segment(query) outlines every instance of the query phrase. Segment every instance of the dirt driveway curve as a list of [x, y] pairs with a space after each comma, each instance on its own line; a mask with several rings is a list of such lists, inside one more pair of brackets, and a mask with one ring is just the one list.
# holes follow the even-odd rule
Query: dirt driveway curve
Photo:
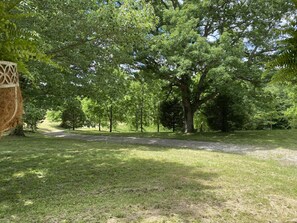
[[248, 145], [242, 145], [230, 144], [218, 142], [207, 142], [188, 140], [169, 139], [153, 138], [127, 137], [104, 136], [96, 135], [89, 135], [68, 133], [62, 130], [57, 131], [49, 132], [44, 132], [43, 134], [50, 137], [73, 139], [96, 142], [114, 143], [125, 144], [149, 145], [162, 146], [167, 147], [196, 149], [221, 152], [232, 153], [255, 156], [262, 159], [270, 159], [277, 160], [286, 165], [297, 165], [297, 151], [295, 150], [284, 149], [280, 148], [276, 149], [272, 149], [263, 147], [259, 147]]

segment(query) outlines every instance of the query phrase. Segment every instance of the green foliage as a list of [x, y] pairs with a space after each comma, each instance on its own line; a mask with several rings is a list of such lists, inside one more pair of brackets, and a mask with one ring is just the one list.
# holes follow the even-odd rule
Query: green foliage
[[86, 118], [84, 112], [83, 112], [81, 104], [79, 100], [70, 100], [65, 107], [65, 108], [62, 113], [61, 118], [62, 120], [61, 127], [66, 128], [71, 128], [74, 130], [76, 129], [74, 128], [82, 127], [84, 124]]
[[197, 131], [203, 133], [201, 132], [206, 132], [211, 130], [208, 124], [206, 115], [204, 114], [203, 109], [200, 111], [195, 113], [194, 119], [195, 125], [197, 129]]
[[147, 96], [148, 91], [148, 87], [147, 84], [142, 81], [133, 80], [130, 83], [127, 94], [125, 96], [125, 100], [124, 105], [126, 113], [126, 115], [125, 120], [129, 123], [131, 127], [130, 128], [136, 131], [139, 131], [139, 128], [142, 132], [144, 130], [144, 126], [148, 125], [148, 123], [147, 116], [144, 114], [147, 114], [146, 109], [149, 106], [146, 102], [151, 98]]
[[287, 18], [290, 22], [287, 28], [282, 31], [283, 35], [282, 40], [279, 41], [278, 47], [277, 58], [272, 61], [268, 64], [269, 69], [274, 68], [276, 69], [276, 73], [274, 76], [274, 81], [286, 81], [296, 83], [297, 79], [296, 70], [297, 72], [297, 18], [296, 14], [297, 10], [297, 0], [292, 0], [295, 9], [291, 15]]
[[289, 118], [288, 119], [288, 123], [289, 121], [290, 127], [291, 127], [296, 129], [297, 127], [297, 108], [296, 103], [295, 105], [289, 108], [285, 111], [285, 117]]
[[88, 96], [100, 107], [96, 108], [100, 110], [97, 114], [98, 119], [100, 119], [101, 123], [104, 124], [109, 122], [110, 129], [112, 132], [112, 128], [116, 128], [117, 124], [123, 121], [125, 117], [125, 112], [122, 111], [125, 96], [129, 85], [127, 74], [120, 68], [115, 67], [110, 69], [104, 70], [98, 70], [94, 79], [91, 85], [92, 90]]
[[[144, 42], [147, 32], [154, 26], [155, 18], [151, 7], [143, 1], [136, 1], [127, 0], [121, 1], [121, 5], [114, 1], [66, 1], [62, 3], [58, 0], [49, 1], [41, 0], [19, 1], [12, 0], [0, 2], [0, 60], [10, 60], [18, 62], [20, 71], [30, 73], [30, 83], [22, 85], [24, 98], [33, 98], [42, 107], [55, 110], [66, 102], [69, 97], [94, 95], [95, 88], [90, 88], [102, 71], [117, 69], [120, 63], [131, 61], [131, 53], [134, 45]], [[41, 64], [37, 61], [47, 61]], [[95, 68], [99, 73], [94, 74]], [[53, 61], [55, 62], [55, 66], [51, 66]], [[107, 73], [106, 78], [111, 75]]]
[[[264, 105], [262, 109], [257, 101], [261, 98], [251, 96], [258, 88], [263, 88], [269, 78], [261, 79], [264, 68], [263, 64], [271, 59], [271, 52], [275, 52], [275, 44], [280, 35], [277, 29], [282, 28], [284, 21], [292, 20], [279, 49], [279, 52], [292, 52], [289, 63], [294, 65], [296, 24], [291, 1], [273, 0], [269, 2], [263, 0], [241, 1], [232, 0], [225, 2], [211, 0], [199, 1], [188, 0], [180, 1], [173, 0], [159, 1], [146, 0], [102, 1], [93, 0], [85, 1], [35, 0], [26, 1], [8, 0], [0, 3], [0, 60], [12, 60], [18, 62], [22, 72], [30, 70], [31, 80], [21, 81], [24, 98], [34, 102], [34, 107], [57, 110], [71, 98], [76, 97], [83, 98], [83, 109], [87, 117], [87, 126], [111, 124], [114, 128], [119, 123], [125, 122], [136, 130], [155, 124], [159, 125], [159, 106], [161, 101], [173, 92], [182, 104], [184, 113], [184, 129], [188, 132], [194, 131], [193, 114], [198, 114], [195, 125], [200, 128], [207, 114], [203, 114], [203, 107], [207, 104], [214, 104], [217, 95], [224, 95], [226, 91], [240, 92], [245, 104], [254, 110], [249, 114], [252, 124], [243, 126], [247, 128], [266, 128], [270, 126], [283, 129], [286, 125], [286, 119], [293, 123], [295, 110], [293, 105], [279, 103], [278, 99], [271, 98], [271, 107]], [[232, 109], [244, 114], [245, 106], [232, 95]], [[59, 65], [51, 67], [49, 57]], [[47, 64], [37, 62], [46, 60]]]
[[141, 131], [145, 131], [145, 127], [151, 126], [153, 124], [157, 124], [159, 120], [159, 105], [162, 98], [161, 82], [158, 79], [157, 81], [151, 80], [145, 80], [146, 76], [142, 74], [137, 74], [136, 77], [130, 78], [129, 82], [129, 86], [126, 93], [124, 98], [124, 102], [122, 105], [125, 112], [125, 120], [130, 126], [131, 130]]
[[212, 102], [207, 105], [204, 111], [206, 115], [208, 124], [211, 129], [215, 130], [219, 130], [223, 132], [228, 132], [243, 129], [244, 125], [248, 120], [249, 117], [247, 113], [247, 106], [241, 103], [242, 97], [229, 94], [221, 94], [215, 98]]
[[252, 108], [253, 112], [252, 113], [251, 122], [247, 126], [248, 129], [286, 129], [290, 127], [288, 121], [288, 117], [284, 114], [291, 105], [291, 103], [287, 93], [288, 89], [285, 85], [271, 85], [264, 88], [257, 92], [258, 96], [255, 98], [255, 102], [253, 103]]
[[82, 105], [82, 109], [86, 117], [85, 125], [89, 127], [94, 127], [97, 125], [99, 125], [99, 130], [101, 130], [101, 127], [102, 125], [107, 126], [106, 121], [104, 118], [105, 115], [106, 117], [106, 111], [104, 111], [104, 105], [100, 105], [95, 101], [89, 98], [85, 98], [81, 100]]
[[290, 105], [285, 108], [288, 108], [284, 111], [285, 119], [286, 117], [288, 121], [291, 128], [297, 128], [297, 87], [289, 85], [286, 89], [288, 97], [287, 101], [287, 105], [288, 104]]
[[48, 112], [47, 110], [46, 117], [50, 120], [48, 121], [55, 122], [59, 122], [61, 121], [62, 111], [57, 111], [49, 110]]
[[19, 0], [8, 0], [0, 3], [0, 60], [12, 61], [17, 63], [20, 71], [27, 73], [29, 72], [26, 66], [26, 63], [31, 60], [37, 60], [46, 62], [51, 63], [51, 59], [43, 53], [42, 49], [39, 45], [39, 35], [33, 30], [28, 27], [24, 27], [20, 25], [20, 21], [33, 16], [24, 11], [21, 4], [26, 4]]
[[235, 80], [243, 82], [249, 82], [255, 85], [260, 85], [263, 66], [263, 62], [267, 61], [269, 57], [268, 52], [274, 51], [273, 42], [279, 37], [273, 30], [279, 26], [290, 5], [280, 0], [274, 0], [268, 3], [264, 0], [248, 1], [239, 1], [233, 0], [225, 2], [209, 0], [205, 1], [194, 1], [190, 0], [180, 1], [171, 0], [159, 2], [151, 1], [159, 18], [159, 24], [151, 35], [146, 48], [139, 50], [138, 59], [145, 65], [141, 67], [157, 79], [162, 79], [166, 81], [177, 90], [185, 112], [185, 132], [194, 132], [193, 118], [196, 111], [200, 110], [203, 105], [214, 98], [220, 92], [220, 88]]
[[181, 131], [183, 127], [183, 110], [182, 106], [180, 102], [177, 98], [173, 99], [161, 102], [160, 107], [160, 121], [163, 126], [169, 129], [172, 129], [174, 133], [176, 130]]
[[43, 46], [46, 52], [54, 58], [65, 69], [69, 69], [70, 66], [76, 70], [88, 71], [89, 66], [95, 62], [102, 68], [117, 66], [120, 62], [129, 60], [132, 49], [134, 45], [143, 42], [146, 34], [153, 26], [155, 20], [152, 9], [149, 4], [145, 5], [144, 1], [137, 1], [125, 0], [120, 3], [115, 1], [99, 1], [95, 0], [83, 1], [67, 1], [62, 4], [60, 0], [53, 0], [49, 2], [45, 0], [32, 0], [28, 3], [36, 12], [37, 16], [32, 26], [40, 35], [44, 42]]
[[34, 104], [35, 103], [30, 102], [26, 102], [24, 107], [24, 111], [23, 120], [26, 125], [34, 132], [38, 129], [37, 128], [38, 123], [45, 119], [46, 111], [46, 110], [39, 107]]

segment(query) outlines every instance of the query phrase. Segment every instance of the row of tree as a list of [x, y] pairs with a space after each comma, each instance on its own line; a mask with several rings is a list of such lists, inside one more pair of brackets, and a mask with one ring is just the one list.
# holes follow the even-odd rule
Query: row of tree
[[[273, 0], [268, 2], [264, 0], [233, 0], [223, 1], [219, 0], [183, 1], [174, 0], [108, 1], [104, 0], [76, 1], [63, 2], [56, 0], [49, 1], [41, 0], [11, 0], [0, 3], [1, 29], [0, 44], [0, 60], [12, 60], [19, 63], [23, 75], [21, 80], [27, 112], [25, 118], [33, 113], [32, 108], [38, 108], [65, 111], [70, 101], [82, 100], [86, 116], [93, 117], [89, 122], [103, 123], [108, 116], [111, 131], [116, 120], [126, 122], [143, 131], [146, 122], [159, 124], [164, 116], [172, 128], [190, 132], [208, 127], [215, 130], [229, 131], [236, 129], [276, 127], [295, 127], [296, 105], [293, 100], [296, 90], [289, 84], [296, 80], [296, 0], [289, 1]], [[270, 82], [273, 76], [289, 82], [272, 86]]]
[[[169, 95], [164, 94], [158, 82], [154, 81], [150, 85], [146, 82], [137, 81], [133, 80], [124, 80], [118, 83], [125, 84], [125, 90], [117, 91], [116, 99], [116, 103], [110, 99], [108, 94], [98, 93], [96, 98], [80, 98], [76, 97], [68, 98], [67, 102], [60, 106], [54, 111], [50, 111], [47, 116], [51, 121], [60, 122], [62, 127], [72, 129], [84, 126], [96, 128], [100, 131], [108, 129], [111, 133], [116, 128], [118, 124], [124, 125], [133, 131], [144, 131], [153, 127], [155, 131], [160, 132], [160, 127], [177, 131], [184, 131], [184, 126], [182, 102], [178, 99], [178, 95], [173, 93]], [[194, 119], [195, 125], [198, 131], [219, 130], [225, 132], [236, 130], [259, 129], [285, 129], [297, 127], [296, 102], [296, 88], [290, 87], [282, 88], [272, 85], [263, 89], [252, 89], [246, 88], [244, 92], [240, 87], [234, 87], [232, 92], [226, 90], [215, 98], [204, 105], [199, 111], [195, 113]], [[46, 110], [35, 105], [39, 104], [28, 101], [25, 106], [25, 110], [24, 121], [28, 127], [35, 131], [39, 122], [45, 119], [46, 115]]]

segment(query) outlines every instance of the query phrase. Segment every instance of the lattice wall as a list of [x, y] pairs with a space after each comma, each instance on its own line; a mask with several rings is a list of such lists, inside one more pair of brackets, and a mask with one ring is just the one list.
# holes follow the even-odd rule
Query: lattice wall
[[18, 80], [17, 65], [14, 63], [10, 62], [0, 61], [0, 88], [8, 88], [18, 86]]
[[17, 66], [15, 63], [3, 61], [0, 61], [0, 134], [5, 131], [16, 126], [16, 125], [21, 123], [21, 118], [23, 113], [23, 109], [21, 91], [19, 86], [19, 82], [17, 70]]

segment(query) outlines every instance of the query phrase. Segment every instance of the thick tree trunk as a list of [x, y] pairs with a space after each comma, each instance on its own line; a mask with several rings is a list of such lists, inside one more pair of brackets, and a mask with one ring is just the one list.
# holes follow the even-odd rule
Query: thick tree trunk
[[17, 125], [15, 129], [10, 133], [10, 136], [12, 136], [25, 137], [24, 128], [23, 130], [23, 125], [21, 124], [22, 125]]
[[195, 111], [191, 103], [191, 92], [189, 88], [186, 84], [181, 84], [180, 88], [182, 96], [182, 102], [184, 113], [184, 132], [187, 133], [191, 133], [195, 132], [194, 125], [194, 115]]
[[185, 133], [191, 133], [195, 132], [194, 125], [194, 113], [191, 108], [191, 107], [189, 108], [184, 106], [184, 121]]

